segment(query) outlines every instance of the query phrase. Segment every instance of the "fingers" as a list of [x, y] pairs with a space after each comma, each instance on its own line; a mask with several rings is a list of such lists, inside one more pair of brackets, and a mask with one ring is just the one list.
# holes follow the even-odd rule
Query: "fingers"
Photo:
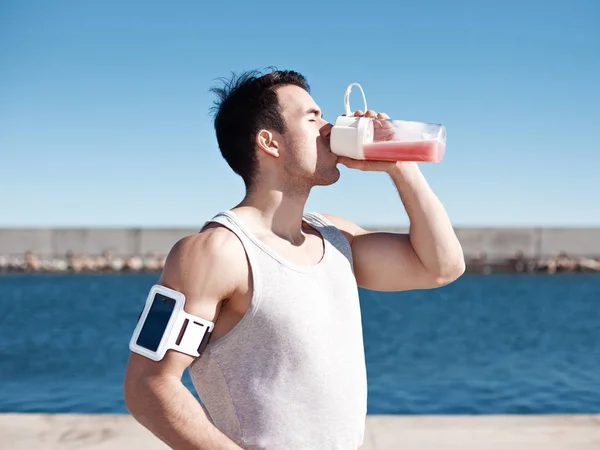
[[363, 116], [369, 118], [377, 118], [383, 120], [387, 120], [391, 118], [385, 113], [376, 113], [375, 111], [371, 110], [367, 110], [364, 114], [362, 110], [358, 110], [354, 112], [354, 117], [361, 117]]
[[377, 113], [375, 111], [371, 110], [367, 110], [366, 113], [363, 113], [362, 110], [357, 110], [354, 114], [355, 117], [361, 117], [363, 116], [369, 118], [375, 118], [377, 117]]

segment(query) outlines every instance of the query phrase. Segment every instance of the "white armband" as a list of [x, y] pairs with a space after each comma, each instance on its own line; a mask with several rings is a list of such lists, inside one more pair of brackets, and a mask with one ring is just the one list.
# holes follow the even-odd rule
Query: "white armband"
[[196, 357], [200, 356], [207, 344], [214, 327], [213, 323], [209, 321], [188, 313], [184, 310], [185, 296], [181, 293], [159, 285], [154, 285], [149, 292], [144, 308], [140, 315], [129, 345], [131, 351], [147, 357], [155, 361], [162, 360], [166, 352], [170, 349]]

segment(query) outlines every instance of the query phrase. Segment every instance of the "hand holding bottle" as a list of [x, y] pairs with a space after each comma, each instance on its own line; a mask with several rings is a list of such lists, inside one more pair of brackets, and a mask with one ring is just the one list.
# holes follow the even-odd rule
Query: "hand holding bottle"
[[373, 134], [373, 142], [393, 140], [392, 139], [395, 133], [395, 128], [389, 117], [386, 113], [377, 113], [372, 110], [367, 110], [364, 114], [361, 110], [357, 110], [352, 117], [364, 117], [372, 119], [374, 129]]
[[[353, 117], [365, 117], [373, 120], [374, 132], [374, 141], [386, 141], [391, 139], [395, 131], [393, 126], [389, 121], [389, 116], [384, 113], [377, 113], [372, 110], [368, 110], [364, 113], [358, 109], [353, 115]], [[339, 156], [338, 162], [349, 168], [365, 171], [376, 171], [387, 172], [393, 169], [397, 166], [397, 162], [366, 160], [359, 160], [343, 156]]]
[[[367, 109], [366, 99], [360, 85], [353, 83], [347, 89], [345, 95], [345, 109], [346, 113], [338, 117], [332, 129], [330, 141], [332, 152], [338, 155], [358, 160], [421, 162], [441, 162], [445, 153], [446, 139], [446, 128], [442, 125], [400, 120], [393, 120], [383, 113], [377, 114], [373, 111]], [[349, 104], [349, 96], [351, 88], [356, 84], [362, 92], [366, 114], [359, 110], [352, 115]]]

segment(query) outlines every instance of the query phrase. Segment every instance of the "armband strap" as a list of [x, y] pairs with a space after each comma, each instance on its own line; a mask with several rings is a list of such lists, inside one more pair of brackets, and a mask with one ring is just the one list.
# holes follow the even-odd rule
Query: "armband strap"
[[214, 326], [213, 323], [187, 313], [181, 312], [182, 319], [179, 333], [173, 333], [176, 339], [171, 348], [177, 351], [196, 357], [200, 356], [207, 345]]

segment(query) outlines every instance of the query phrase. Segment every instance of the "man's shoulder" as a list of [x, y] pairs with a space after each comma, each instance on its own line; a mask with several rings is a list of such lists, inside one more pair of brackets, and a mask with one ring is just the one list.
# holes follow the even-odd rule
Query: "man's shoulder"
[[247, 278], [248, 267], [244, 249], [237, 236], [226, 228], [217, 224], [209, 224], [199, 233], [184, 237], [174, 244], [167, 257], [161, 280], [171, 285], [177, 286], [181, 289], [190, 289], [200, 281], [204, 283], [232, 285], [242, 282]]
[[365, 232], [365, 230], [352, 221], [348, 219], [344, 218], [340, 216], [326, 213], [319, 213], [324, 218], [343, 233], [347, 238], [351, 242], [356, 235], [361, 234]]
[[198, 233], [184, 237], [175, 243], [170, 252], [169, 256], [175, 258], [184, 260], [187, 263], [209, 259], [214, 262], [219, 261], [230, 261], [237, 258], [244, 250], [240, 241], [235, 234], [225, 227], [217, 223], [210, 223]]

